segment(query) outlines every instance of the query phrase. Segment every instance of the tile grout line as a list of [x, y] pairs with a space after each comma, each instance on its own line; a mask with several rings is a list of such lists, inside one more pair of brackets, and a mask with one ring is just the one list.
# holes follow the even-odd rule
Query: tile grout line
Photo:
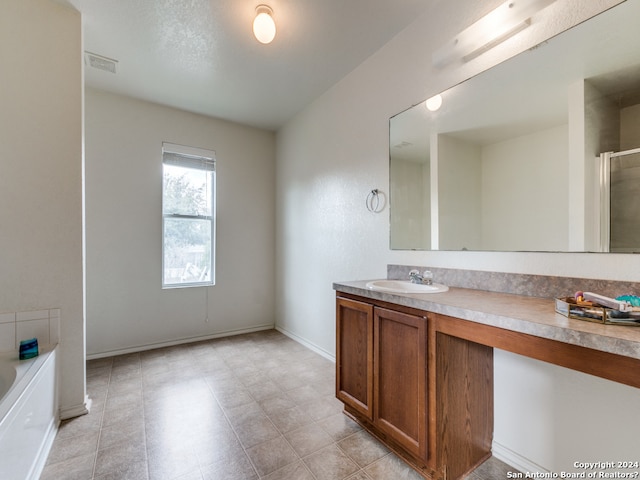
[[[266, 411], [264, 409], [257, 398], [247, 389], [245, 384], [234, 374], [237, 381], [241, 384], [248, 394], [258, 406], [262, 412], [280, 436], [292, 450], [296, 456], [297, 460], [282, 466], [273, 471], [268, 473], [265, 475], [260, 475], [254, 461], [253, 460], [247, 451], [247, 448], [239, 437], [234, 426], [229, 419], [225, 409], [221, 404], [208, 382], [206, 382], [226, 418], [236, 437], [242, 446], [244, 452], [251, 463], [259, 480], [267, 477], [277, 471], [299, 461], [301, 462], [306, 471], [311, 475], [313, 479], [317, 480], [317, 478], [309, 468], [304, 459], [293, 447], [285, 435], [285, 433], [274, 424], [270, 414]], [[282, 386], [278, 385], [280, 391], [277, 393], [287, 395], [287, 390], [284, 390]], [[272, 439], [253, 445], [256, 446], [274, 439]], [[315, 419], [311, 424], [318, 423]], [[268, 397], [261, 400], [265, 400], [272, 397]], [[233, 366], [228, 368], [233, 370]]]
[[[316, 475], [311, 470], [307, 464], [304, 459], [323, 449], [327, 447], [327, 446], [321, 448], [305, 456], [301, 456], [296, 450], [291, 443], [286, 437], [285, 431], [283, 432], [275, 425], [271, 419], [270, 415], [266, 412], [255, 398], [249, 393], [256, 402], [264, 412], [269, 420], [276, 429], [280, 434], [284, 440], [291, 448], [294, 452], [304, 467], [307, 472], [309, 472], [313, 479], [318, 480]], [[290, 398], [288, 394], [289, 391], [301, 387], [296, 387], [292, 389], [286, 390], [282, 386], [278, 385], [282, 393], [288, 398], [293, 401], [296, 407], [299, 406], [299, 402], [296, 401]], [[323, 431], [328, 434], [325, 429], [323, 429], [319, 422], [322, 419], [318, 419], [313, 421], [308, 425], [317, 425]], [[331, 445], [336, 445], [337, 447], [337, 442], [329, 435], [333, 441]], [[296, 430], [296, 428], [286, 433], [290, 433]], [[280, 468], [283, 468], [293, 463], [286, 465]], [[305, 426], [301, 426], [297, 428], [302, 428]], [[306, 382], [303, 386], [307, 386]], [[280, 469], [276, 469], [276, 471]]]
[[360, 466], [360, 464], [347, 452], [339, 446], [339, 443], [347, 439], [364, 432], [370, 435], [366, 430], [362, 429], [358, 431], [350, 434], [345, 437], [339, 441], [334, 442], [340, 451], [348, 458], [358, 467], [358, 471], [354, 472], [344, 479], [349, 480], [349, 479], [357, 474], [357, 473], [362, 472], [367, 478], [371, 478], [364, 469], [380, 461], [388, 456], [392, 455], [393, 452], [389, 451], [380, 457], [371, 462], [364, 466]]
[[[254, 462], [249, 455], [244, 444], [238, 435], [236, 430], [234, 426], [230, 420], [225, 408], [221, 404], [219, 399], [208, 380], [204, 379], [205, 382], [213, 397], [220, 408], [229, 426], [233, 432], [241, 447], [243, 451], [250, 463], [255, 472], [258, 479], [261, 477]], [[202, 476], [204, 479], [204, 474], [202, 474], [202, 468], [199, 461], [199, 467], [201, 471]], [[232, 373], [235, 379], [238, 381], [240, 380]], [[222, 358], [222, 359], [224, 363], [224, 358]]]
[[[331, 446], [334, 446], [357, 466], [357, 470], [341, 480], [347, 480], [360, 472], [369, 477], [361, 466], [337, 444], [342, 441], [360, 432], [355, 432], [339, 440], [337, 440], [333, 437], [321, 426], [321, 421], [326, 419], [328, 416], [313, 420], [313, 421], [307, 425], [316, 425], [331, 438], [332, 442], [331, 443], [320, 448], [303, 456], [298, 453], [286, 436], [286, 434], [305, 427], [306, 425], [300, 426], [286, 433], [282, 431], [275, 425], [271, 419], [271, 417], [262, 407], [257, 399], [249, 392], [248, 393], [260, 407], [276, 430], [284, 440], [292, 449], [304, 467], [311, 475], [314, 479], [318, 480], [316, 476], [311, 470], [305, 461], [305, 458], [308, 458], [320, 451]], [[259, 478], [264, 478], [273, 473], [296, 462], [292, 462], [264, 476], [259, 476]], [[281, 390], [281, 393], [290, 398], [288, 392], [296, 388], [288, 390]], [[298, 402], [292, 399], [291, 399], [298, 406]], [[322, 393], [315, 391], [320, 395]], [[388, 454], [388, 453], [381, 457], [382, 458]], [[312, 388], [314, 386], [308, 385]], [[270, 398], [268, 397], [262, 400]], [[308, 384], [302, 385], [307, 386]]]
[[151, 480], [151, 470], [149, 462], [150, 457], [147, 436], [146, 408], [145, 405], [145, 388], [143, 378], [144, 377], [142, 365], [142, 357], [140, 356], [138, 357], [140, 372], [140, 378], [141, 398], [142, 422], [144, 435], [143, 436], [145, 444], [145, 462], [147, 474], [147, 479]]

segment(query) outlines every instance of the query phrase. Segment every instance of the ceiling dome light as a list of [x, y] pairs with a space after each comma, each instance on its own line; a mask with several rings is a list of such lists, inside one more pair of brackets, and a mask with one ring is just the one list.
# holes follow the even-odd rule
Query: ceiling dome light
[[438, 110], [442, 105], [442, 99], [441, 95], [438, 94], [426, 100], [426, 106], [428, 110], [434, 112]]
[[253, 31], [256, 38], [260, 43], [267, 44], [273, 41], [275, 37], [276, 31], [275, 23], [272, 17], [273, 11], [268, 5], [258, 5], [256, 8], [256, 16], [253, 23]]

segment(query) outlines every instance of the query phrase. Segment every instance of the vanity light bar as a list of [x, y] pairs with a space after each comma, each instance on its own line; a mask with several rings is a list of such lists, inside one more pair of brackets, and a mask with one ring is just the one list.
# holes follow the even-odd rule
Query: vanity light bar
[[442, 47], [434, 52], [432, 58], [433, 66], [442, 67], [457, 60], [467, 62], [487, 51], [528, 27], [531, 23], [532, 16], [556, 0], [508, 0], [460, 33]]
[[462, 59], [465, 63], [479, 56], [498, 45], [509, 38], [515, 35], [526, 28], [531, 24], [531, 19], [527, 18], [522, 22], [515, 25], [490, 41], [468, 54], [463, 56]]

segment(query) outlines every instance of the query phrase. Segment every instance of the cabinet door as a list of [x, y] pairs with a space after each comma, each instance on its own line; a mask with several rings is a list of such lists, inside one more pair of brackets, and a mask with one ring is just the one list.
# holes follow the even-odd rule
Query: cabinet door
[[397, 443], [419, 458], [426, 460], [427, 454], [427, 324], [426, 318], [379, 308], [374, 309], [374, 333], [375, 341], [374, 364], [374, 424]]
[[373, 380], [373, 306], [368, 304], [338, 297], [336, 307], [336, 329], [337, 333], [336, 344], [336, 394], [337, 398], [367, 418], [372, 420]]

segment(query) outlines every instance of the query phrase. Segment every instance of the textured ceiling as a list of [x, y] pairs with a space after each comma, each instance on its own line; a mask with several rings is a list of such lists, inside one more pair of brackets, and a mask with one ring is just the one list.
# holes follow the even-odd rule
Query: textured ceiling
[[[83, 14], [84, 50], [118, 60], [116, 74], [86, 67], [86, 85], [240, 123], [275, 130], [361, 63], [432, 5], [436, 0], [270, 0], [264, 2], [257, 0], [65, 0]], [[273, 43], [263, 46], [253, 36], [251, 28], [256, 6], [265, 2], [273, 8], [278, 33]]]

